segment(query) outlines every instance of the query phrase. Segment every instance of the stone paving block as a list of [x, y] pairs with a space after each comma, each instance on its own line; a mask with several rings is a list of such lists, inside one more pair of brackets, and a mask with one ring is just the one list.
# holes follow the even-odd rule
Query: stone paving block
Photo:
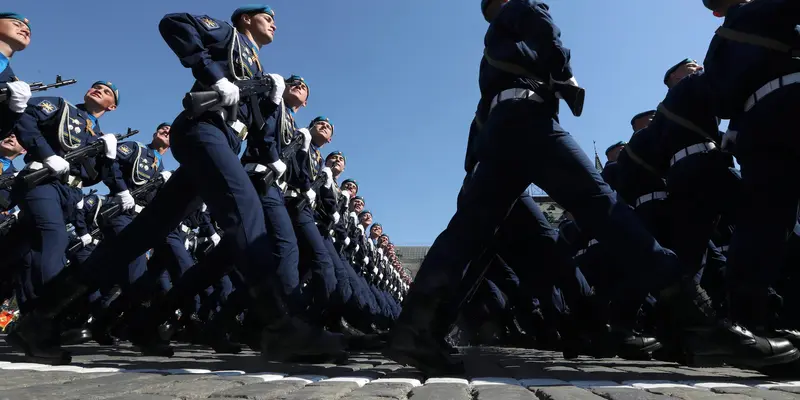
[[320, 382], [316, 383], [310, 384], [295, 392], [290, 393], [287, 395], [280, 397], [281, 400], [325, 400], [338, 399], [358, 388], [358, 384], [351, 382]]
[[721, 387], [710, 389], [714, 393], [733, 394], [743, 395], [766, 400], [797, 400], [799, 397], [793, 394], [775, 390], [761, 389], [750, 387]]
[[353, 391], [341, 398], [341, 400], [365, 400], [378, 398], [388, 400], [406, 400], [410, 392], [413, 388], [413, 384], [403, 383], [369, 383], [364, 386]]
[[210, 395], [216, 392], [228, 389], [244, 386], [245, 384], [240, 381], [221, 379], [213, 376], [201, 375], [187, 375], [183, 376], [170, 376], [168, 381], [154, 385], [152, 384], [146, 384], [147, 386], [137, 391], [143, 394], [152, 394], [165, 395], [186, 398], [206, 398]]
[[638, 389], [617, 388], [591, 388], [590, 390], [594, 393], [609, 400], [671, 400], [671, 397], [653, 393]]
[[74, 380], [91, 378], [96, 375], [90, 376], [82, 374], [67, 372], [33, 373], [29, 371], [15, 370], [2, 370], [0, 374], [2, 388], [5, 390], [37, 385], [61, 383]]
[[587, 366], [585, 367], [579, 366], [577, 367], [580, 371], [590, 373], [622, 373], [626, 372], [620, 369], [604, 366]]
[[272, 400], [299, 390], [307, 384], [301, 381], [272, 381], [274, 382], [256, 383], [216, 392], [211, 395], [210, 398], [231, 399], [266, 400]]
[[443, 383], [436, 383], [414, 388], [411, 392], [408, 397], [409, 400], [468, 400], [472, 399], [472, 396], [468, 386], [466, 385]]
[[735, 394], [717, 394], [708, 390], [700, 389], [676, 388], [652, 388], [646, 390], [649, 392], [669, 396], [683, 400], [755, 400], [747, 396]]
[[720, 367], [716, 368], [709, 368], [713, 373], [725, 376], [740, 378], [767, 378], [765, 375], [754, 371], [751, 371], [728, 367]]
[[800, 386], [790, 386], [786, 385], [788, 386], [778, 386], [770, 388], [770, 390], [782, 391], [784, 392], [796, 394], [800, 394]]
[[536, 400], [536, 396], [529, 390], [521, 386], [513, 385], [484, 385], [473, 387], [472, 391], [474, 400], [495, 400], [499, 399], [508, 400]]
[[112, 397], [108, 400], [182, 400], [178, 397], [169, 396], [155, 395], [150, 394], [146, 395], [136, 394], [125, 394], [127, 395], [122, 395], [118, 397]]
[[[132, 391], [136, 388], [141, 387], [143, 383], [160, 376], [151, 374], [125, 373], [87, 379], [76, 380], [63, 383], [47, 384], [7, 390], [2, 391], [3, 395], [15, 400], [40, 399], [55, 397], [65, 400], [75, 398], [85, 399], [108, 398], [115, 393], [122, 394]], [[30, 374], [43, 374], [37, 371]]]
[[590, 391], [572, 386], [554, 386], [552, 387], [530, 387], [529, 389], [539, 400], [603, 400], [603, 398], [590, 392]]
[[652, 367], [651, 369], [665, 372], [669, 373], [673, 373], [677, 375], [684, 375], [687, 377], [686, 380], [693, 379], [704, 376], [711, 377], [723, 377], [726, 375], [716, 372], [710, 368], [697, 368], [693, 369], [681, 367], [660, 366], [656, 367]]

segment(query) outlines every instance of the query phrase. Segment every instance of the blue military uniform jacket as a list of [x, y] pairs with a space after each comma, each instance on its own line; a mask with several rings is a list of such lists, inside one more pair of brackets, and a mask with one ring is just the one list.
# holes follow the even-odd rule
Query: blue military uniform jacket
[[[102, 135], [100, 128], [89, 115], [82, 104], [72, 105], [62, 98], [54, 97], [37, 97], [31, 99], [25, 112], [18, 122], [15, 133], [19, 141], [27, 151], [25, 158], [26, 163], [35, 161], [41, 162], [46, 158], [53, 155], [63, 156], [69, 152], [82, 148], [98, 140]], [[118, 164], [113, 160], [108, 160], [102, 151], [97, 157], [71, 166], [70, 174], [80, 178], [84, 186], [91, 186], [104, 180], [108, 185], [113, 194], [120, 191], [120, 187], [124, 187]]]
[[75, 232], [78, 237], [88, 234], [99, 227], [98, 222], [98, 216], [101, 209], [105, 202], [105, 198], [96, 194], [91, 194], [84, 197], [82, 201], [82, 206], [77, 208], [73, 224], [75, 228]]
[[603, 179], [612, 189], [616, 191], [617, 189], [619, 179], [618, 177], [619, 167], [616, 161], [610, 161], [606, 163], [606, 164], [601, 173]]
[[[186, 13], [177, 13], [164, 16], [159, 25], [160, 33], [169, 46], [178, 57], [184, 67], [191, 69], [196, 81], [191, 91], [208, 91], [214, 83], [223, 78], [228, 78], [231, 82], [262, 76], [263, 72], [257, 50], [246, 36], [240, 33], [229, 23], [202, 15], [194, 15]], [[247, 127], [248, 134], [255, 134], [265, 128], [256, 124], [255, 112], [268, 116], [276, 106], [267, 99], [260, 99], [259, 104], [260, 110], [251, 110], [251, 106], [247, 99], [242, 99], [237, 118]], [[239, 154], [241, 143], [245, 136], [230, 128], [217, 111], [209, 111], [194, 121], [212, 123], [227, 134], [232, 150]], [[262, 131], [258, 136], [264, 136]]]
[[480, 67], [479, 81], [482, 99], [478, 115], [480, 120], [485, 121], [493, 98], [502, 91], [511, 88], [529, 89], [538, 92], [557, 112], [558, 102], [553, 94], [547, 94], [550, 78], [560, 81], [566, 81], [573, 76], [570, 64], [570, 50], [564, 47], [560, 39], [560, 31], [549, 14], [549, 8], [545, 3], [535, 0], [509, 0], [490, 24], [484, 39], [485, 51]]
[[162, 157], [157, 151], [142, 143], [132, 141], [128, 142], [119, 143], [117, 147], [117, 160], [124, 185], [123, 190], [130, 190], [142, 185], [155, 178], [164, 170], [162, 161]]
[[630, 205], [635, 207], [635, 201], [642, 195], [660, 191], [666, 191], [666, 183], [664, 179], [664, 174], [668, 166], [668, 161], [664, 163], [663, 152], [660, 148], [660, 136], [658, 126], [661, 117], [656, 117], [649, 126], [634, 133], [617, 159], [617, 193]]
[[[715, 115], [724, 119], [733, 119], [744, 112], [744, 106], [748, 97], [769, 81], [794, 72], [800, 72], [800, 61], [796, 52], [800, 49], [800, 31], [797, 27], [800, 17], [800, 4], [795, 0], [761, 0], [748, 3], [742, 3], [731, 6], [727, 11], [724, 23], [711, 42], [704, 63], [704, 67], [709, 83], [711, 95], [711, 105]], [[779, 42], [787, 46], [788, 51], [781, 51], [746, 42], [736, 36], [741, 33], [757, 36]]]
[[198, 237], [209, 237], [216, 233], [216, 230], [211, 220], [210, 215], [205, 207], [200, 207], [188, 215], [182, 222], [185, 225], [191, 228], [199, 228]]
[[[20, 113], [15, 113], [10, 110], [7, 103], [5, 102], [0, 103], [0, 140], [8, 136], [19, 119], [23, 115]], [[6, 68], [0, 71], [0, 84], [10, 82], [17, 81], [18, 79], [15, 75], [10, 65], [7, 65]]]
[[[293, 142], [300, 133], [298, 132], [292, 111], [284, 105], [274, 108], [273, 112], [267, 116], [262, 140], [272, 139], [276, 150]], [[309, 170], [307, 165], [309, 161], [309, 153], [298, 150], [291, 159], [283, 160], [288, 168], [280, 180], [295, 189], [304, 192], [310, 188]], [[242, 159], [243, 163], [259, 163], [265, 165], [275, 161], [279, 158], [272, 159], [271, 151], [266, 153], [259, 150], [262, 143], [248, 140], [248, 146]]]
[[677, 152], [691, 145], [704, 142], [713, 142], [718, 146], [720, 137], [718, 129], [720, 121], [714, 114], [711, 104], [711, 94], [706, 75], [702, 70], [685, 77], [669, 90], [665, 98], [657, 108], [657, 113], [662, 121], [658, 126], [661, 134], [661, 148], [663, 152], [663, 157], [668, 160]]

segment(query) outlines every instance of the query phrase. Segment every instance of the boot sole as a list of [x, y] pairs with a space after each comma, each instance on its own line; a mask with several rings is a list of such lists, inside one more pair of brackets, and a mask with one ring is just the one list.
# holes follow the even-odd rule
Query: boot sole
[[402, 365], [406, 365], [411, 366], [423, 372], [426, 376], [445, 375], [464, 375], [466, 372], [463, 363], [459, 362], [455, 364], [451, 364], [443, 370], [439, 368], [433, 367], [422, 363], [417, 359], [409, 355], [405, 352], [393, 349], [391, 347], [387, 347], [380, 352], [386, 357]]
[[23, 359], [26, 362], [50, 365], [65, 365], [70, 364], [72, 360], [71, 355], [64, 350], [60, 357], [44, 357], [35, 355], [28, 344], [15, 332], [13, 332], [6, 337], [6, 342], [19, 351], [23, 351], [25, 355]]
[[779, 354], [759, 359], [739, 359], [728, 356], [707, 356], [685, 355], [686, 365], [692, 367], [715, 367], [725, 364], [739, 368], [750, 369], [761, 369], [767, 367], [783, 364], [787, 364], [800, 359], [800, 351], [793, 349], [792, 350]]
[[640, 349], [629, 351], [619, 351], [617, 356], [624, 359], [633, 360], [642, 360], [644, 361], [651, 360], [653, 353], [663, 348], [663, 346], [660, 342], [656, 342], [652, 344], [644, 347]]

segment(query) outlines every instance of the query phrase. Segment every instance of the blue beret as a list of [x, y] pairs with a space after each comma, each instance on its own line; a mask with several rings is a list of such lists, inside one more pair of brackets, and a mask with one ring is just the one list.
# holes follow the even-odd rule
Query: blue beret
[[692, 59], [688, 58], [686, 58], [673, 66], [669, 69], [666, 72], [664, 76], [663, 82], [666, 86], [668, 84], [669, 76], [680, 67], [683, 65], [691, 63], [696, 63], [696, 61]]
[[159, 124], [157, 128], [157, 130], [161, 129], [165, 127], [171, 127], [171, 124], [164, 122], [160, 124]]
[[362, 200], [360, 201], [365, 202], [362, 196], [356, 196], [352, 199], [355, 200]]
[[249, 4], [243, 6], [236, 9], [231, 16], [231, 21], [235, 24], [240, 16], [244, 14], [250, 14], [265, 13], [269, 15], [274, 18], [275, 14], [273, 10], [269, 6], [261, 4]]
[[[357, 187], [358, 187], [358, 183], [353, 179], [347, 179], [343, 181], [342, 184], [343, 185], [349, 182], [353, 183]], [[358, 198], [358, 197], [359, 196], [355, 197]]]
[[[330, 153], [326, 156], [326, 160], [332, 157], [333, 156], [337, 155], [341, 156], [344, 160], [346, 163], [346, 158], [341, 151], [335, 151]], [[353, 180], [348, 180], [351, 181]], [[353, 182], [355, 183], [354, 180]]]
[[632, 126], [633, 126], [636, 120], [643, 117], [649, 116], [653, 116], [656, 114], [656, 110], [649, 110], [637, 114], [632, 118], [630, 122]]
[[112, 82], [108, 81], [98, 81], [94, 83], [93, 82], [92, 87], [93, 87], [97, 85], [102, 85], [106, 86], [111, 89], [114, 94], [115, 100], [116, 105], [118, 106], [120, 102], [119, 91], [118, 89]]
[[324, 116], [318, 116], [311, 121], [308, 127], [309, 128], [310, 128], [315, 124], [318, 122], [324, 121], [331, 125], [333, 131], [333, 125], [328, 117]]
[[621, 146], [625, 146], [627, 143], [623, 141], [619, 141], [619, 142], [613, 144], [606, 149], [605, 154], [607, 154], [615, 148]]
[[358, 216], [360, 217], [366, 214], [368, 214], [372, 215], [370, 211], [368, 210], [362, 210], [364, 211], [360, 212]]
[[289, 86], [301, 83], [305, 85], [310, 96], [310, 90], [309, 86], [302, 76], [292, 74], [289, 78], [288, 77], [285, 81], [286, 85]]
[[382, 229], [382, 225], [379, 223], [374, 223], [373, 222], [372, 227], [378, 226], [376, 227], [381, 227]]
[[26, 24], [30, 30], [30, 22], [27, 18], [20, 14], [11, 12], [0, 12], [0, 19], [12, 19], [17, 20]]

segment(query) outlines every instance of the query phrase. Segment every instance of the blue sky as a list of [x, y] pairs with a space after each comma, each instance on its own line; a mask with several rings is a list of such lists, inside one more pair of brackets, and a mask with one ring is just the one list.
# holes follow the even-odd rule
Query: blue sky
[[[400, 2], [355, 0], [322, 1], [274, 0], [268, 4], [276, 10], [277, 31], [274, 43], [262, 49], [260, 60], [268, 72], [302, 75], [310, 85], [309, 106], [299, 111], [298, 122], [305, 124], [319, 114], [329, 116], [336, 127], [333, 142], [322, 151], [343, 150], [348, 162], [344, 176], [357, 179], [368, 207], [397, 245], [429, 245], [450, 220], [463, 176], [463, 161], [468, 129], [478, 100], [477, 75], [487, 23], [480, 17], [479, 0], [408, 0]], [[15, 71], [23, 80], [51, 82], [57, 74], [78, 80], [79, 84], [47, 93], [79, 103], [88, 85], [97, 80], [111, 80], [121, 89], [121, 107], [100, 120], [104, 132], [122, 132], [130, 126], [143, 132], [134, 139], [146, 142], [160, 121], [171, 122], [180, 110], [181, 99], [192, 83], [191, 71], [184, 69], [162, 40], [156, 28], [161, 17], [170, 12], [190, 12], [227, 20], [239, 3], [204, 0], [133, 1], [129, 2], [41, 0], [15, 3], [13, 11], [25, 14], [32, 23], [32, 45], [11, 61]], [[644, 1], [551, 0], [551, 13], [563, 32], [562, 38], [573, 53], [572, 65], [578, 81], [588, 92], [583, 117], [577, 118], [562, 112], [561, 123], [592, 158], [594, 140], [600, 153], [610, 144], [630, 137], [629, 119], [636, 113], [654, 108], [667, 91], [661, 80], [667, 67], [688, 56], [702, 61], [714, 29], [721, 23], [696, 0]], [[170, 155], [165, 157], [168, 169], [178, 165]]]

